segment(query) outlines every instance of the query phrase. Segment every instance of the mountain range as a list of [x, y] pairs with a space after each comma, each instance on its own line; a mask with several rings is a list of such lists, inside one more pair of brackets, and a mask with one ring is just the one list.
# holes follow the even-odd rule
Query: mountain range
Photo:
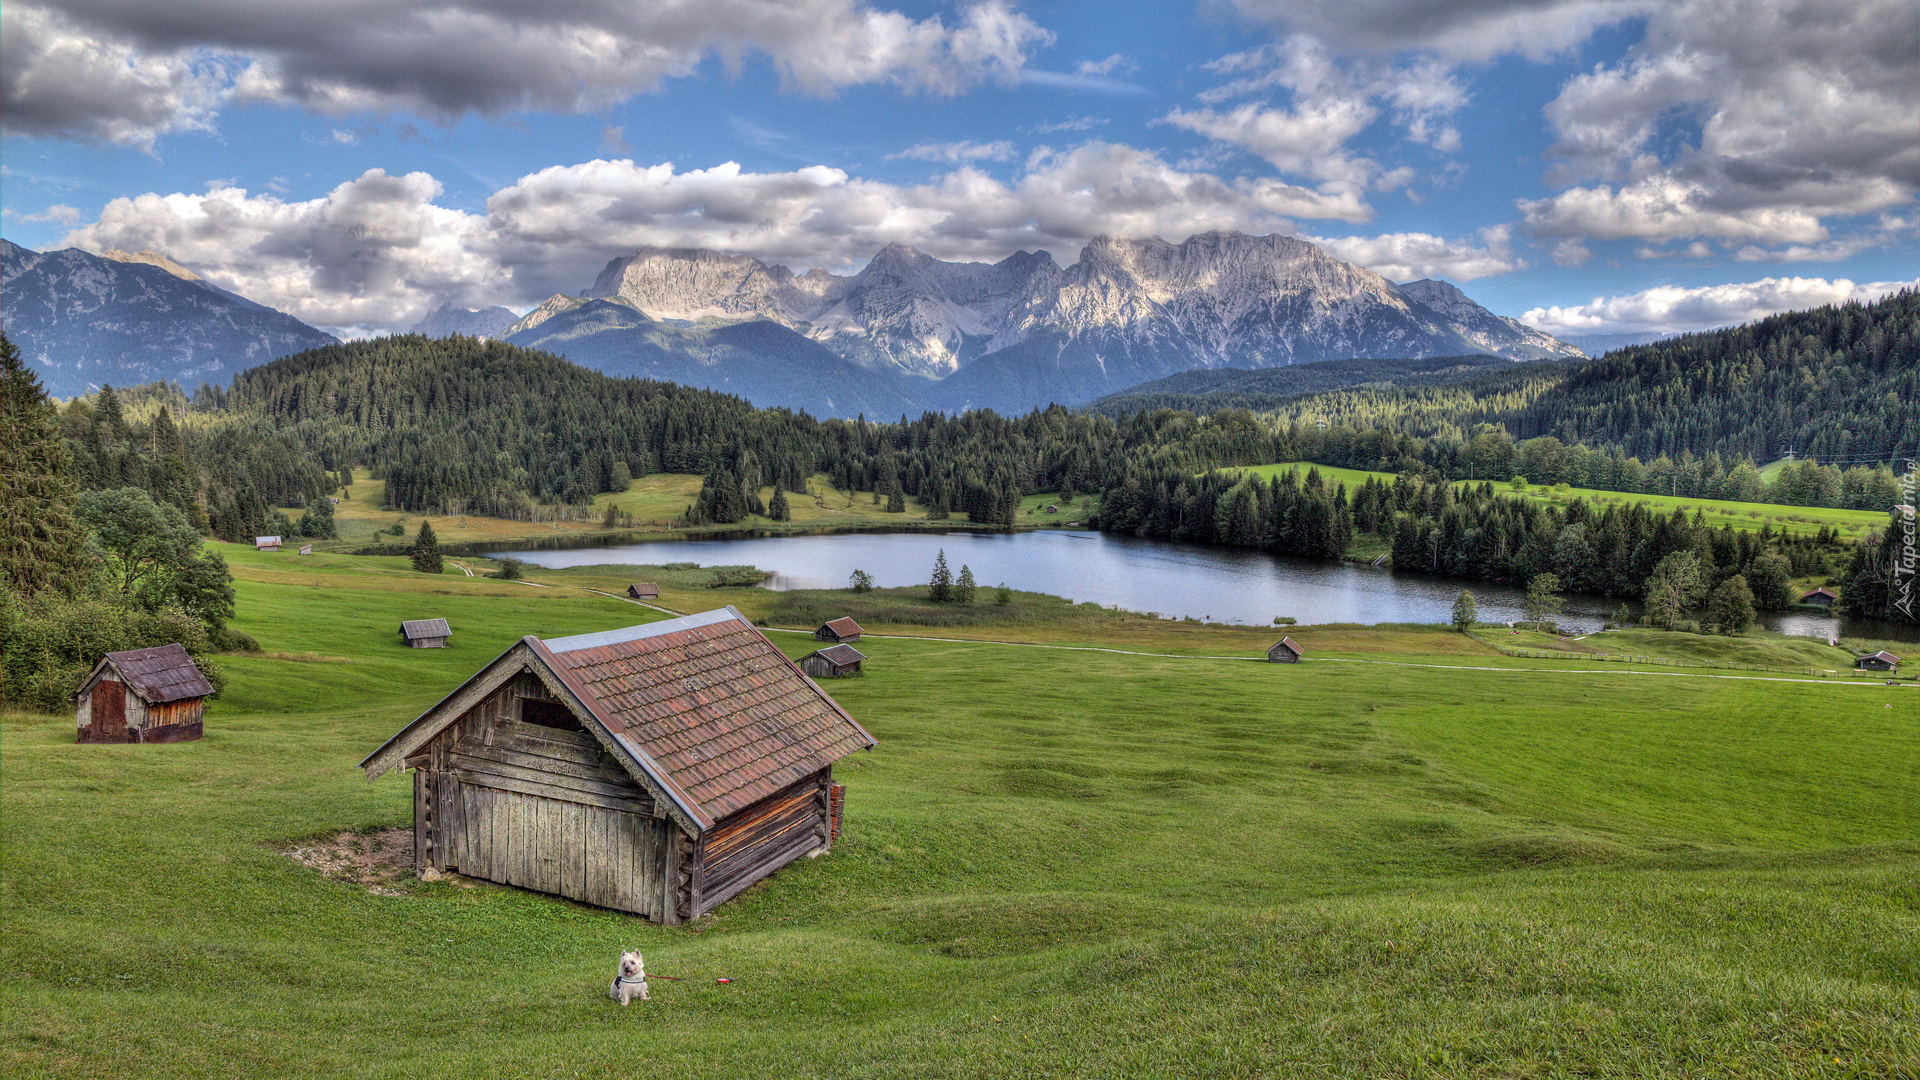
[[0, 290], [5, 291], [0, 327], [54, 397], [72, 397], [111, 383], [122, 387], [166, 379], [190, 388], [202, 382], [223, 382], [235, 372], [296, 352], [338, 342], [336, 338], [287, 315], [210, 284], [195, 273], [150, 250], [131, 254], [113, 249], [99, 256], [72, 248], [45, 253], [33, 252], [0, 238]]
[[[1049, 253], [1020, 251], [994, 264], [945, 262], [899, 244], [889, 245], [851, 277], [816, 269], [802, 274], [746, 256], [696, 249], [645, 248], [612, 261], [578, 296], [556, 295], [517, 319], [508, 309], [441, 304], [415, 329], [432, 337], [461, 332], [546, 349], [610, 374], [639, 375], [739, 394], [758, 405], [782, 405], [820, 415], [881, 415], [988, 407], [1012, 414], [1055, 402], [1076, 404], [1185, 371], [1233, 367], [1259, 369], [1350, 358], [1428, 358], [1479, 354], [1515, 360], [1579, 358], [1580, 349], [1480, 307], [1446, 281], [1395, 283], [1296, 238], [1211, 232], [1184, 240], [1095, 238], [1064, 268]], [[187, 384], [334, 339], [211, 285], [154, 254], [32, 253], [6, 244], [7, 331], [58, 395], [80, 392], [92, 384], [169, 378]]]

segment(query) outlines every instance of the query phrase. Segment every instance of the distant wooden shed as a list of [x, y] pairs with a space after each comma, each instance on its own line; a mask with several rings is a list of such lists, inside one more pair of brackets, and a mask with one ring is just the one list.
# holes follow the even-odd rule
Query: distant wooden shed
[[313, 551], [313, 546], [309, 544], [310, 545], [303, 545], [298, 549], [298, 553], [304, 556], [311, 555]]
[[1266, 651], [1270, 662], [1279, 663], [1297, 663], [1304, 655], [1304, 649], [1290, 637], [1284, 637]]
[[861, 673], [861, 666], [866, 657], [850, 645], [836, 644], [816, 651], [800, 659], [799, 666], [809, 676], [815, 678], [843, 678]]
[[77, 741], [83, 743], [162, 743], [201, 739], [204, 699], [213, 693], [212, 685], [180, 643], [151, 648], [108, 653], [98, 662], [76, 694]]
[[449, 646], [451, 633], [447, 620], [443, 618], [402, 621], [400, 632], [404, 643], [413, 648], [443, 648]]
[[282, 544], [282, 538], [278, 536], [256, 536], [254, 539], [257, 551], [280, 551]]
[[628, 590], [628, 596], [633, 599], [640, 600], [657, 600], [660, 596], [660, 589], [657, 583], [632, 583]]
[[670, 924], [696, 919], [794, 860], [830, 846], [841, 796], [830, 770], [839, 757], [876, 745], [870, 734], [736, 610], [729, 607], [657, 623], [551, 640], [526, 636], [361, 762], [370, 780], [393, 768], [413, 768], [415, 865], [561, 895]]
[[1831, 607], [1838, 599], [1838, 595], [1823, 587], [1820, 587], [1800, 597], [1800, 604], [1822, 607]]
[[814, 633], [815, 639], [839, 643], [851, 643], [859, 640], [864, 631], [852, 617], [842, 617], [823, 624]]
[[1858, 658], [1854, 666], [1858, 669], [1892, 672], [1896, 670], [1901, 658], [1894, 654], [1884, 651], [1879, 651], [1872, 654]]

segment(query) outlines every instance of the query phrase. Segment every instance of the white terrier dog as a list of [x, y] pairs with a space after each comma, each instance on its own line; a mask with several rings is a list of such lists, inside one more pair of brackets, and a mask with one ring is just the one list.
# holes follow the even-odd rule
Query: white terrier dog
[[635, 996], [644, 1001], [648, 1000], [648, 988], [645, 975], [643, 958], [640, 951], [622, 951], [615, 979], [610, 986], [609, 997], [619, 1001], [624, 1008]]

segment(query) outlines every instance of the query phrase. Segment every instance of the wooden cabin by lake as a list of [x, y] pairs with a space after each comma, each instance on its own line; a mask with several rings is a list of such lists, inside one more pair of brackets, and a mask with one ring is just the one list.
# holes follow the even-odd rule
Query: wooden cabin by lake
[[861, 673], [861, 665], [867, 657], [849, 645], [837, 644], [816, 651], [800, 659], [799, 666], [811, 678], [843, 678]]
[[631, 599], [651, 601], [660, 599], [660, 586], [656, 583], [634, 583], [629, 586], [628, 595]]
[[732, 607], [624, 629], [548, 640], [525, 637], [360, 763], [370, 780], [393, 768], [414, 769], [415, 865], [569, 897], [672, 925], [699, 917], [796, 859], [828, 849], [835, 831], [839, 793], [830, 773], [839, 757], [876, 745], [872, 737], [739, 612]]
[[850, 617], [843, 617], [825, 623], [816, 630], [813, 636], [819, 640], [845, 644], [849, 644], [858, 640], [864, 632], [857, 622]]
[[1823, 587], [1820, 587], [1802, 596], [1799, 602], [1803, 605], [1830, 608], [1838, 599], [1838, 595]]
[[1284, 637], [1267, 650], [1267, 655], [1270, 662], [1279, 663], [1297, 663], [1304, 655], [1304, 649], [1290, 637]]
[[449, 646], [451, 633], [447, 620], [443, 618], [402, 621], [400, 633], [405, 644], [413, 648], [443, 648]]
[[181, 643], [151, 648], [108, 653], [96, 665], [76, 694], [77, 741], [83, 743], [160, 743], [197, 740], [202, 737], [204, 700], [214, 689]]
[[1856, 669], [1890, 672], [1896, 671], [1901, 658], [1883, 650], [1858, 658], [1854, 665]]

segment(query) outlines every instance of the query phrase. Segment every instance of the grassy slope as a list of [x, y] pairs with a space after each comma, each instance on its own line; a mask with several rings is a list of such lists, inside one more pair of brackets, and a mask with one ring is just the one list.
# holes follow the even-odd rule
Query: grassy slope
[[[695, 928], [673, 930], [511, 889], [434, 882], [389, 897], [325, 880], [271, 850], [288, 839], [409, 820], [408, 780], [361, 781], [357, 760], [522, 633], [580, 633], [658, 616], [584, 591], [407, 574], [398, 561], [271, 557], [236, 549], [244, 628], [275, 652], [347, 659], [230, 658], [230, 695], [211, 709], [204, 741], [167, 747], [76, 747], [68, 721], [12, 717], [3, 725], [4, 1069], [8, 1075], [470, 1075], [1201, 1076], [1908, 1075], [1920, 1066], [1920, 873], [1920, 750], [1908, 690], [1534, 670], [1443, 634], [1303, 628], [1327, 647], [1301, 666], [869, 637], [870, 674], [829, 688], [882, 742], [844, 765], [849, 831], [830, 856], [792, 867]], [[1258, 633], [1138, 621], [1129, 649], [1164, 639], [1189, 651], [1252, 655]], [[654, 983], [654, 1002], [620, 1011], [603, 994], [620, 946], [644, 948], [652, 971], [693, 980]], [[402, 650], [399, 618], [449, 616], [453, 650]], [[764, 593], [676, 585], [666, 599], [682, 609], [769, 603]], [[1481, 665], [1489, 671], [1336, 662], [1335, 655]], [[1126, 622], [1069, 622], [1061, 632], [1103, 638]], [[773, 634], [795, 656], [812, 640]]]

